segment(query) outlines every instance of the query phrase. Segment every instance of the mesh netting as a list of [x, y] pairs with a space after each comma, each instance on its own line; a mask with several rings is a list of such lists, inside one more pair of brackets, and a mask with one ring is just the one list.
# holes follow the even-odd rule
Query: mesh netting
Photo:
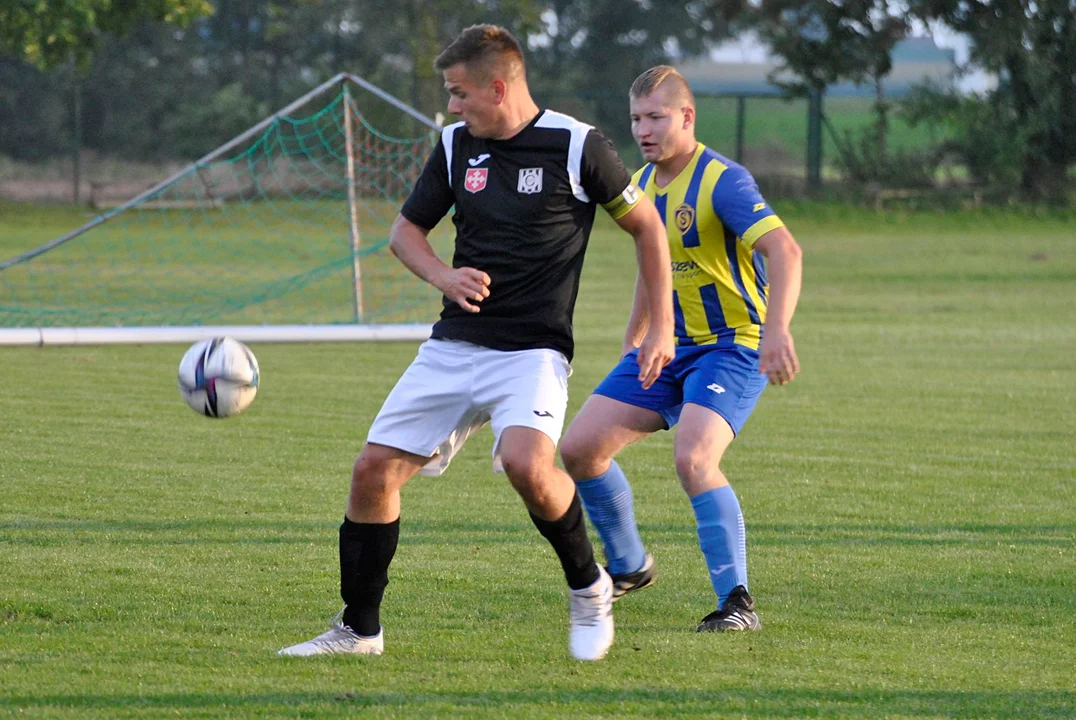
[[[31, 259], [0, 271], [0, 326], [12, 327], [399, 323], [432, 321], [439, 306], [437, 292], [410, 274], [387, 250], [388, 229], [437, 141], [438, 134], [394, 109], [377, 108], [379, 122], [411, 137], [394, 137], [376, 130], [360, 110], [360, 103], [343, 88], [321, 108], [303, 117], [278, 117], [261, 133], [213, 161], [193, 166], [172, 182], [81, 235]], [[347, 164], [347, 128], [352, 135], [355, 211], [360, 244], [354, 253], [351, 240]], [[445, 230], [430, 235], [435, 248], [444, 257], [452, 236]], [[361, 278], [361, 303], [355, 303], [355, 267]]]

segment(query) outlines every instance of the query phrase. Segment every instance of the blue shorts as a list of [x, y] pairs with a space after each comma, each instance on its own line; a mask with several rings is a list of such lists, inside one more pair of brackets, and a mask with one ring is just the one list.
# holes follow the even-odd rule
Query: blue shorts
[[690, 402], [711, 409], [727, 421], [734, 433], [738, 434], [755, 406], [767, 383], [767, 377], [759, 372], [759, 356], [757, 351], [739, 345], [718, 347], [710, 346], [677, 346], [674, 360], [663, 369], [657, 381], [645, 391], [638, 379], [637, 349], [627, 354], [596, 388], [594, 394], [605, 396], [624, 403], [659, 412], [669, 429], [678, 422], [684, 403]]

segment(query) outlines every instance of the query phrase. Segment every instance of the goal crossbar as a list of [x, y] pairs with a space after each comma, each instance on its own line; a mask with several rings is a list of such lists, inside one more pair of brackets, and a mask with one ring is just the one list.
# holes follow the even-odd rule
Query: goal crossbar
[[419, 324], [380, 325], [278, 325], [256, 326], [176, 326], [111, 328], [107, 327], [27, 328], [0, 329], [0, 346], [19, 346], [28, 347], [123, 344], [154, 344], [193, 343], [207, 338], [228, 336], [245, 343], [281, 343], [383, 341], [421, 341], [429, 338], [432, 326]]

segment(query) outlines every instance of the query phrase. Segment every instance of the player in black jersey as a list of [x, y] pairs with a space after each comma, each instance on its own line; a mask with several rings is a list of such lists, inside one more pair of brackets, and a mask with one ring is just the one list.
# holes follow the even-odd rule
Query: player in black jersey
[[[295, 656], [335, 653], [381, 654], [384, 644], [379, 611], [399, 533], [400, 488], [417, 473], [440, 475], [470, 434], [490, 422], [495, 436], [493, 467], [505, 472], [560, 560], [570, 589], [570, 651], [579, 660], [597, 660], [605, 655], [613, 640], [612, 580], [595, 561], [574, 483], [553, 464], [567, 406], [567, 383], [573, 351], [572, 320], [582, 263], [598, 203], [634, 238], [640, 275], [647, 292], [650, 327], [639, 349], [640, 381], [649, 388], [674, 354], [671, 272], [664, 226], [651, 201], [638, 191], [611, 144], [597, 130], [568, 116], [539, 108], [529, 94], [520, 44], [505, 28], [480, 24], [467, 29], [435, 60], [450, 95], [448, 111], [462, 120], [446, 127], [391, 231], [390, 249], [411, 271], [443, 292], [443, 309], [430, 337], [384, 403], [354, 466], [346, 516], [340, 530], [341, 594], [346, 604], [338, 621], [327, 633], [279, 652]], [[426, 236], [452, 208], [457, 240], [451, 267], [435, 256]]]

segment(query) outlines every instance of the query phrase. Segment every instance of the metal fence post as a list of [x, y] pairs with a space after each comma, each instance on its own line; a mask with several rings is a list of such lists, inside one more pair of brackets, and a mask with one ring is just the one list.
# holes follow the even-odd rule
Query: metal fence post
[[822, 89], [813, 86], [808, 93], [807, 155], [806, 162], [806, 170], [807, 186], [809, 190], [814, 191], [820, 190], [822, 186], [822, 176], [821, 172], [822, 160]]
[[746, 111], [746, 96], [738, 94], [737, 99], [736, 141], [735, 150], [735, 159], [737, 163], [743, 164]]

